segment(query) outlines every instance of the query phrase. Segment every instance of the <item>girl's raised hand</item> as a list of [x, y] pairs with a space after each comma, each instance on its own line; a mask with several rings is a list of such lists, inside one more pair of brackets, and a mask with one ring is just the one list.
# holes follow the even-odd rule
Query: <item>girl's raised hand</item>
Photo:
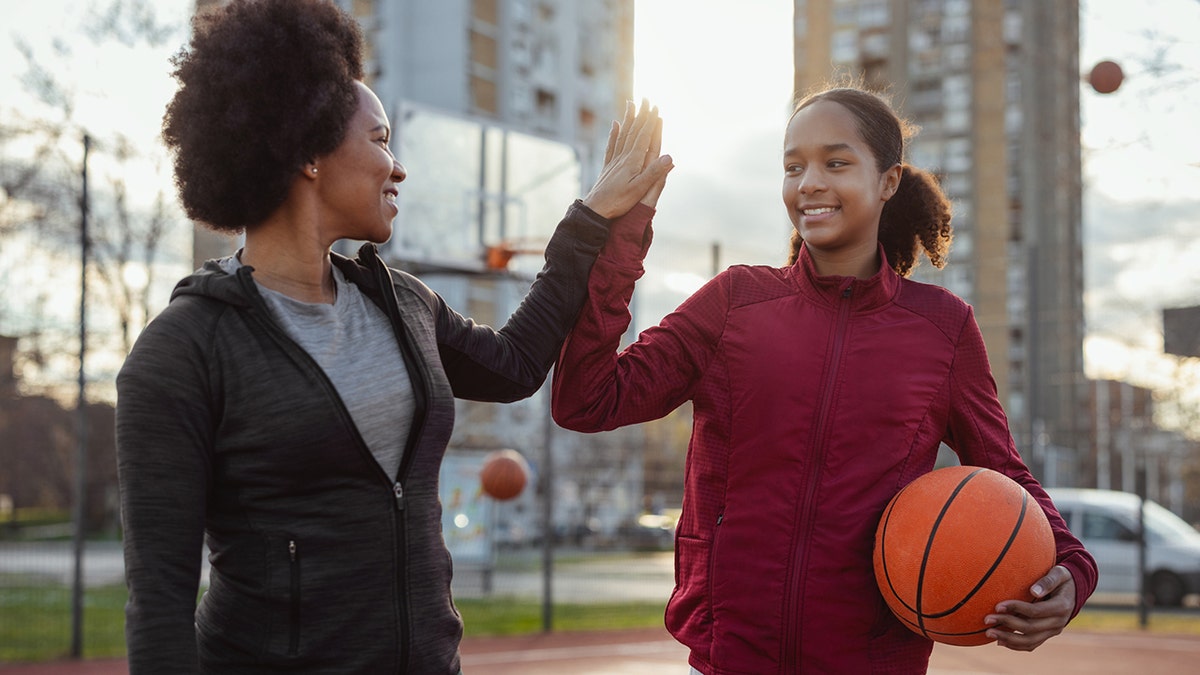
[[584, 204], [605, 218], [614, 218], [623, 215], [639, 201], [653, 207], [664, 187], [667, 174], [674, 166], [669, 155], [660, 156], [662, 125], [657, 108], [652, 108], [644, 101], [636, 114], [633, 102], [627, 103], [623, 121], [613, 123], [606, 148], [604, 165], [595, 184], [583, 200]]

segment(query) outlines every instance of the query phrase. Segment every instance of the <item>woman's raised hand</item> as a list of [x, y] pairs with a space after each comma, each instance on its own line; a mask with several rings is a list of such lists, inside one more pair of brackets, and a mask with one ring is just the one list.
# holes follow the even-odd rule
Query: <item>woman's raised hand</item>
[[609, 135], [603, 168], [595, 184], [583, 200], [584, 204], [603, 217], [614, 218], [623, 215], [639, 201], [653, 208], [665, 185], [666, 176], [674, 166], [669, 155], [660, 156], [661, 146], [662, 124], [657, 108], [651, 108], [644, 99], [639, 111], [632, 102], [627, 103], [623, 120], [619, 123], [614, 121]]

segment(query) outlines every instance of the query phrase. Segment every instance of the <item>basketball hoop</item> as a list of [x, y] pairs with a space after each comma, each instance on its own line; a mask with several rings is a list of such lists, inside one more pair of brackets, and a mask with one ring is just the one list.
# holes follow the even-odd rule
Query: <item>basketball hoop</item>
[[510, 262], [514, 257], [521, 255], [544, 254], [544, 245], [538, 245], [540, 241], [532, 241], [510, 240], [487, 246], [484, 253], [484, 260], [486, 268], [490, 270], [503, 271], [507, 270]]

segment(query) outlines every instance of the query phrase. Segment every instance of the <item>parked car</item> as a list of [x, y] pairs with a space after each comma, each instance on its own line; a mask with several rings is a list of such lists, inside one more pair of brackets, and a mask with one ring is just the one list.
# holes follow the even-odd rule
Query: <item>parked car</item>
[[[1138, 593], [1138, 507], [1141, 499], [1133, 493], [1107, 490], [1052, 488], [1047, 490], [1070, 529], [1096, 559], [1099, 572], [1097, 593]], [[1181, 606], [1186, 595], [1200, 592], [1200, 532], [1175, 514], [1151, 500], [1145, 502], [1146, 547], [1145, 591], [1156, 606]]]

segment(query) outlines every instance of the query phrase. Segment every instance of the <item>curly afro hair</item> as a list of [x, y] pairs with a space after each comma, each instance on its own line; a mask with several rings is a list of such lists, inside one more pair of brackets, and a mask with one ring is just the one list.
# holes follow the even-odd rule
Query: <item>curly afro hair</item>
[[295, 177], [305, 163], [333, 151], [340, 144], [357, 106], [356, 81], [363, 78], [361, 30], [354, 19], [328, 0], [236, 0], [194, 17], [192, 41], [171, 59], [180, 87], [167, 107], [163, 121], [163, 138], [173, 155], [176, 186], [188, 216], [217, 230], [236, 234], [265, 220], [286, 198]]

